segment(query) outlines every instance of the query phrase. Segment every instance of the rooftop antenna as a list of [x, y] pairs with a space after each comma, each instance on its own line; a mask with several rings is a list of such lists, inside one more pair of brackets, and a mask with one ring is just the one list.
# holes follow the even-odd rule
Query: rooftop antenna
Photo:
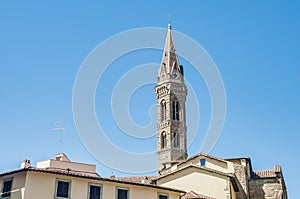
[[69, 128], [67, 127], [61, 122], [57, 122], [55, 123], [54, 124], [54, 128], [51, 130], [56, 131], [60, 132], [59, 133], [59, 142], [58, 147], [57, 154], [59, 154], [61, 149], [62, 143], [62, 135], [64, 131], [65, 130]]

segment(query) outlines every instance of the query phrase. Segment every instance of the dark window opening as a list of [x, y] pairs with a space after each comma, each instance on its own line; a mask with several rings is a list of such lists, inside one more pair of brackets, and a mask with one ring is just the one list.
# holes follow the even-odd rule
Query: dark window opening
[[166, 119], [166, 103], [167, 102], [163, 101], [161, 103], [161, 121], [165, 121]]
[[177, 101], [173, 101], [172, 107], [173, 115], [172, 113], [173, 117], [172, 116], [173, 120], [179, 120], [179, 103]]
[[159, 199], [168, 199], [168, 196], [167, 195], [163, 195], [159, 194]]
[[11, 196], [12, 183], [12, 179], [8, 179], [3, 181], [2, 189], [2, 193], [1, 198], [7, 198]]
[[65, 198], [69, 198], [69, 190], [70, 182], [66, 181], [64, 181], [58, 180], [57, 183], [56, 197]]
[[89, 190], [89, 199], [100, 199], [101, 193], [101, 186], [94, 185], [90, 185]]
[[122, 189], [118, 188], [117, 193], [117, 199], [128, 199], [128, 190], [126, 189]]

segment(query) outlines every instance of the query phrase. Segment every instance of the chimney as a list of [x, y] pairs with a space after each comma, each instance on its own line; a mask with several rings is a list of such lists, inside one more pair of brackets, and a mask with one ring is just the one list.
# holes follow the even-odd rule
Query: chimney
[[63, 153], [59, 154], [58, 153], [55, 157], [55, 160], [60, 161], [70, 162], [70, 161], [67, 156]]
[[276, 164], [274, 167], [274, 171], [276, 175], [277, 176], [281, 176], [282, 171], [281, 166]]
[[31, 165], [30, 160], [26, 159], [21, 163], [21, 168], [24, 169], [22, 168], [27, 168], [31, 167]]

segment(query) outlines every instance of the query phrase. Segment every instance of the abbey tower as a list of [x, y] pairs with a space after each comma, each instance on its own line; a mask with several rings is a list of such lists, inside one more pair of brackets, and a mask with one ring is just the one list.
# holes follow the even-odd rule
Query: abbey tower
[[161, 65], [158, 71], [158, 82], [155, 91], [157, 102], [157, 142], [158, 172], [162, 171], [162, 170], [171, 166], [171, 164], [187, 159], [187, 143], [186, 110], [185, 106], [187, 93], [187, 88], [184, 82], [184, 77], [183, 66], [179, 65], [171, 30], [171, 26], [169, 23]]

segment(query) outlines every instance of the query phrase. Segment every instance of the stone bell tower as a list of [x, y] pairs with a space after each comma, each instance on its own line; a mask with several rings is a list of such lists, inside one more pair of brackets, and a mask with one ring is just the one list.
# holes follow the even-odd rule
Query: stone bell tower
[[169, 23], [161, 65], [158, 70], [158, 82], [155, 91], [157, 102], [157, 143], [158, 171], [159, 173], [166, 168], [170, 167], [174, 163], [187, 159], [187, 142], [186, 111], [185, 105], [187, 93], [187, 88], [184, 82], [184, 77], [183, 66], [179, 65], [171, 30], [171, 26]]

